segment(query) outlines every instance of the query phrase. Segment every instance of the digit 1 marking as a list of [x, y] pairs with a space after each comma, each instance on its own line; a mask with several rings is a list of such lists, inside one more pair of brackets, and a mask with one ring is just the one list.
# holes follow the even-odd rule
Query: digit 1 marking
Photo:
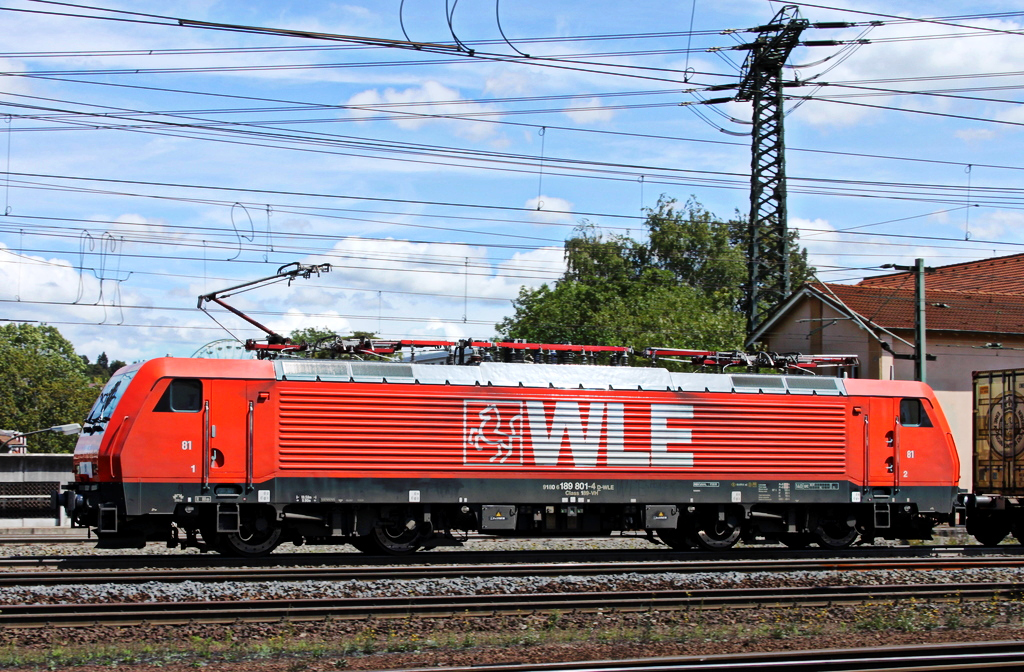
[[194, 474], [196, 471], [196, 467], [193, 463], [193, 465], [191, 465], [191, 472]]

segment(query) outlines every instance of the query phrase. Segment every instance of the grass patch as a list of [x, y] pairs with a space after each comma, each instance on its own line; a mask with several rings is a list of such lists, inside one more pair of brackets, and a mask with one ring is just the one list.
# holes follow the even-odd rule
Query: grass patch
[[847, 607], [808, 609], [769, 608], [725, 612], [706, 610], [577, 613], [549, 612], [490, 618], [460, 617], [449, 619], [386, 619], [362, 621], [327, 621], [269, 625], [197, 626], [143, 630], [129, 628], [101, 631], [102, 642], [90, 642], [84, 631], [8, 631], [0, 650], [0, 669], [63, 670], [78, 666], [118, 666], [161, 667], [172, 665], [201, 668], [213, 664], [282, 661], [285, 669], [347, 669], [353, 659], [384, 654], [456, 653], [482, 649], [505, 650], [527, 647], [590, 645], [608, 646], [609, 650], [667, 646], [701, 648], [712, 642], [756, 647], [756, 642], [800, 639], [816, 642], [824, 635], [853, 635], [866, 632], [895, 633], [969, 629], [1021, 621], [1024, 603], [1017, 599], [969, 603], [921, 604], [911, 600]]

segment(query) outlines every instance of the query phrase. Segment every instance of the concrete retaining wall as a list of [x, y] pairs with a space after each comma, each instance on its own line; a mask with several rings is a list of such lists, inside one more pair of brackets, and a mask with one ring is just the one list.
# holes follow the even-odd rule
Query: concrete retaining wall
[[34, 454], [20, 455], [0, 454], [0, 528], [66, 527], [70, 525], [63, 511], [51, 506], [50, 493], [59, 490], [61, 485], [72, 480], [72, 454]]

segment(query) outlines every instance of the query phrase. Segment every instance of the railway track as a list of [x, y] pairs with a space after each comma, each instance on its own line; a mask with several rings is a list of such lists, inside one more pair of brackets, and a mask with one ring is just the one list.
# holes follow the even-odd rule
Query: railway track
[[72, 534], [36, 535], [18, 535], [0, 534], [0, 545], [23, 545], [46, 544], [74, 544], [95, 543], [96, 538], [89, 538], [83, 534], [82, 535]]
[[272, 600], [235, 600], [190, 602], [106, 603], [5, 605], [0, 612], [0, 627], [16, 629], [54, 627], [169, 625], [208, 623], [345, 620], [381, 618], [480, 616], [510, 616], [537, 613], [615, 613], [645, 611], [746, 609], [781, 607], [823, 607], [914, 599], [950, 603], [1021, 598], [1024, 588], [1020, 584], [996, 582], [922, 585], [844, 586], [621, 591], [604, 591], [569, 593], [519, 593], [515, 594], [329, 598]]
[[229, 567], [376, 566], [414, 563], [418, 565], [556, 563], [615, 562], [677, 562], [686, 564], [720, 561], [818, 560], [825, 561], [840, 559], [863, 559], [1003, 556], [1024, 558], [1024, 546], [937, 545], [933, 546], [907, 546], [853, 547], [838, 552], [820, 549], [794, 550], [777, 547], [755, 547], [737, 548], [724, 552], [696, 551], [673, 551], [662, 548], [639, 549], [537, 550], [468, 550], [420, 553], [404, 558], [370, 556], [357, 552], [332, 553], [315, 551], [286, 553], [279, 552], [260, 558], [233, 558], [221, 555], [169, 552], [164, 554], [134, 553], [115, 555], [85, 553], [81, 555], [12, 555], [0, 558], [0, 570], [18, 568], [102, 569], [163, 568]]
[[924, 570], [931, 571], [986, 568], [1024, 568], [1024, 557], [954, 557], [854, 559], [849, 558], [736, 561], [732, 560], [704, 561], [589, 562], [549, 563], [423, 565], [224, 568], [181, 569], [175, 568], [139, 569], [62, 571], [59, 559], [49, 571], [27, 571], [38, 566], [0, 562], [0, 566], [15, 570], [0, 572], [0, 586], [21, 586], [107, 584], [135, 584], [151, 582], [178, 583], [187, 581], [204, 583], [229, 582], [385, 580], [535, 576], [539, 577], [623, 574], [706, 573], [733, 572], [753, 574], [763, 572]]
[[[851, 672], [855, 670], [872, 670], [876, 672], [976, 670], [1019, 669], [1024, 666], [1024, 649], [1018, 641], [982, 642], [855, 649], [832, 649], [788, 652], [754, 653], [579, 662], [451, 667], [443, 668], [444, 672], [647, 672], [758, 670], [785, 672], [811, 670], [822, 672]], [[395, 672], [429, 672], [419, 668]]]

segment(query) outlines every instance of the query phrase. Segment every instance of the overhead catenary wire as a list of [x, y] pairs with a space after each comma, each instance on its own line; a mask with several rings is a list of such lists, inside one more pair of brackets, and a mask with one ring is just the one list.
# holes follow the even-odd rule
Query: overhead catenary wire
[[[962, 204], [966, 197], [966, 187], [962, 184], [935, 184], [793, 176], [792, 183], [806, 183], [804, 187], [794, 187], [792, 191], [800, 193], [915, 201]], [[242, 194], [272, 194], [342, 200], [363, 200], [388, 203], [414, 203], [426, 205], [526, 212], [534, 212], [532, 208], [506, 206], [365, 196], [223, 186], [77, 176], [10, 172], [11, 178], [28, 178], [59, 179], [74, 182], [92, 182], [113, 184], [157, 186], [184, 189], [235, 192]], [[972, 202], [981, 205], [1015, 206], [1023, 204], [1024, 187], [989, 187], [974, 184], [972, 188]], [[579, 211], [551, 210], [546, 213], [582, 217], [597, 216], [614, 219], [634, 219], [636, 215]], [[746, 175], [738, 174], [718, 186], [729, 188], [743, 188]], [[713, 186], [715, 181], [701, 180], [707, 186]]]
[[[848, 183], [835, 182], [830, 184], [838, 185], [835, 187], [828, 187], [829, 189], [834, 188], [838, 188], [842, 186], [849, 189], [851, 196], [854, 190], [858, 191], [858, 196], [862, 196], [870, 193], [881, 194], [885, 188], [894, 190], [903, 188], [902, 185], [893, 184], [883, 187], [872, 184], [865, 189], [861, 191], [861, 185], [852, 182]], [[926, 199], [925, 190], [929, 190], [936, 191], [945, 189], [948, 196], [948, 198], [952, 199], [957, 197], [955, 192], [950, 189], [951, 185], [932, 185], [927, 187], [921, 186], [915, 186], [906, 190], [906, 193], [910, 193], [911, 189], [920, 193], [916, 198]], [[1009, 192], [1005, 192], [1001, 195], [1006, 197], [1005, 203], [1011, 199], [1017, 197]], [[815, 186], [814, 189], [819, 193], [824, 193], [826, 186]], [[912, 157], [895, 157], [899, 160], [912, 160]], [[426, 105], [433, 104], [433, 100], [424, 104], [421, 108], [430, 109]], [[287, 120], [278, 120], [274, 123], [285, 124]], [[717, 188], [733, 188], [728, 185], [721, 185]], [[994, 192], [990, 192], [993, 194], [993, 200], [989, 201], [991, 203], [996, 203]], [[959, 162], [951, 161], [950, 164], [956, 165]], [[1009, 167], [1015, 170], [1021, 169], [1018, 167]], [[942, 196], [938, 198], [946, 198], [947, 196]], [[398, 108], [400, 112], [403, 108]]]
[[[85, 81], [55, 77], [38, 77], [32, 74], [11, 74], [16, 76], [97, 86], [144, 90], [241, 100], [282, 103], [297, 105], [318, 105], [295, 101], [213, 92], [194, 91], [110, 82]], [[546, 127], [552, 130], [627, 138], [641, 138], [726, 146], [748, 147], [749, 143], [658, 134], [616, 131], [602, 129], [573, 127], [547, 123]], [[910, 157], [839, 151], [788, 145], [786, 151], [827, 155], [869, 158], [892, 161], [944, 165], [966, 166], [965, 162], [921, 157]], [[418, 117], [428, 119], [446, 119], [459, 118], [475, 123], [540, 129], [543, 125], [503, 120], [474, 118], [470, 119], [447, 114], [436, 114], [401, 111], [402, 116]], [[1004, 170], [1024, 170], [1024, 166], [1013, 166], [974, 162], [973, 166]], [[1012, 76], [1024, 73], [996, 73], [992, 76]], [[880, 80], [862, 80], [866, 83], [909, 80]], [[324, 109], [341, 107], [337, 105], [318, 104]], [[931, 78], [919, 78], [923, 81]]]
[[[531, 166], [526, 170], [532, 170], [534, 166], [532, 162], [536, 160], [532, 157], [527, 157], [511, 155], [500, 155], [494, 152], [480, 152], [476, 150], [461, 150], [449, 147], [436, 149], [446, 153], [459, 152], [465, 153], [468, 156], [474, 156], [478, 159], [482, 155], [489, 157], [500, 157], [500, 161], [499, 158], [488, 158], [484, 160], [491, 162], [503, 162], [513, 164], [517, 162], [527, 161]], [[628, 168], [635, 171], [623, 179], [634, 180], [638, 174], [642, 174], [646, 176], [657, 170], [666, 171], [672, 171], [707, 174], [711, 171], [699, 171], [679, 169], [661, 168], [649, 166], [628, 166], [620, 163], [617, 167]], [[157, 122], [177, 128], [184, 127], [190, 129], [197, 128], [194, 124], [189, 123], [169, 122]], [[594, 166], [609, 165], [590, 161], [575, 160], [570, 162], [578, 167], [590, 165]], [[422, 151], [423, 146], [403, 144], [408, 147], [411, 149], [403, 149], [403, 145], [399, 145], [394, 143], [396, 148], [402, 151]], [[259, 124], [243, 124], [247, 126], [259, 128], [261, 133], [266, 131], [262, 129], [273, 129], [273, 125]], [[125, 127], [121, 127], [125, 130], [141, 131], [135, 125]], [[326, 139], [333, 139], [338, 137], [333, 135], [318, 134], [324, 135]], [[252, 132], [250, 128], [245, 128], [244, 132]], [[565, 159], [559, 159], [556, 161], [565, 162]], [[376, 147], [382, 151], [385, 147]], [[610, 164], [614, 168], [617, 164]], [[660, 179], [666, 179], [664, 175]], [[292, 141], [296, 138], [290, 138]], [[208, 120], [201, 120], [205, 122]]]

